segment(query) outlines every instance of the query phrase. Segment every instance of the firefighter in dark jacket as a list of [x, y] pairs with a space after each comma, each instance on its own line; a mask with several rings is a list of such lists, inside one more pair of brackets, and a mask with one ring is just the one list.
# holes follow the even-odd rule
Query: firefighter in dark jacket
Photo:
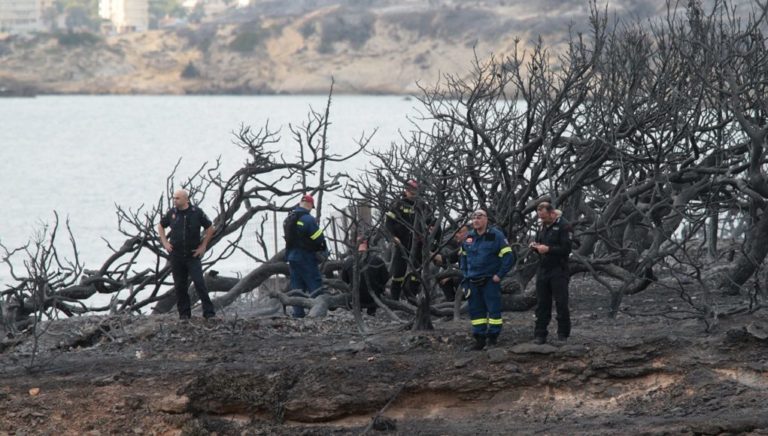
[[[399, 300], [404, 287], [411, 294], [418, 289], [418, 278], [413, 274], [407, 274], [409, 261], [413, 248], [415, 261], [420, 255], [421, 246], [415, 234], [423, 213], [423, 205], [417, 204], [418, 190], [418, 183], [414, 180], [408, 180], [401, 198], [390, 207], [385, 216], [385, 227], [394, 245], [394, 251], [390, 269], [392, 278], [391, 295], [394, 300]], [[417, 242], [417, 247], [412, 246], [413, 242]], [[406, 295], [412, 297], [413, 295]]]
[[[433, 261], [436, 266], [442, 267], [444, 271], [450, 271], [452, 267], [460, 262], [460, 253], [462, 244], [463, 244], [470, 229], [471, 224], [462, 225], [454, 232], [448, 235], [441, 245], [443, 247], [434, 255]], [[439, 280], [439, 285], [445, 297], [446, 301], [454, 301], [455, 297], [455, 293], [462, 279], [460, 276], [453, 276], [443, 278]]]
[[[359, 280], [359, 291], [361, 308], [366, 309], [367, 314], [371, 315], [375, 315], [377, 306], [372, 296], [374, 293], [378, 298], [383, 294], [390, 277], [387, 267], [383, 259], [375, 253], [369, 251], [368, 247], [369, 241], [364, 238], [360, 238], [358, 245], [358, 270], [360, 275]], [[352, 286], [353, 282], [355, 255], [346, 257], [342, 270], [341, 277], [343, 281]]]
[[504, 234], [497, 228], [488, 225], [488, 216], [484, 210], [480, 209], [474, 212], [472, 224], [473, 229], [466, 237], [462, 247], [460, 259], [460, 265], [464, 278], [461, 284], [469, 295], [469, 311], [474, 339], [473, 350], [482, 350], [487, 344], [495, 346], [503, 324], [501, 313], [502, 307], [500, 281], [506, 275], [515, 263], [515, 258]]
[[572, 244], [572, 227], [548, 201], [542, 201], [537, 206], [537, 214], [541, 224], [536, 236], [535, 242], [531, 243], [530, 247], [541, 256], [537, 273], [536, 284], [537, 303], [534, 333], [536, 344], [545, 344], [548, 333], [548, 325], [551, 321], [552, 301], [554, 299], [557, 312], [557, 334], [559, 340], [564, 341], [570, 336], [571, 326], [568, 302], [568, 293], [569, 277], [568, 262]]
[[[209, 297], [202, 270], [201, 258], [214, 234], [214, 228], [210, 220], [201, 209], [189, 203], [189, 196], [186, 190], [177, 190], [173, 196], [174, 207], [169, 210], [162, 218], [157, 228], [161, 243], [169, 255], [177, 300], [177, 309], [181, 319], [189, 319], [191, 315], [191, 306], [188, 291], [190, 276], [195, 285], [196, 291], [202, 303], [203, 313], [204, 318], [211, 318], [215, 316], [214, 307]], [[165, 227], [171, 227], [170, 235], [166, 236]], [[201, 239], [201, 228], [206, 231]]]
[[[327, 256], [327, 247], [325, 238], [316, 220], [310, 213], [314, 206], [314, 198], [308, 194], [303, 196], [299, 204], [289, 215], [284, 222], [284, 235], [286, 243], [286, 259], [289, 263], [290, 281], [291, 289], [300, 289], [312, 299], [323, 293], [322, 280], [318, 265], [323, 257]], [[303, 318], [305, 314], [304, 308], [300, 306], [294, 306], [292, 312], [293, 318]]]

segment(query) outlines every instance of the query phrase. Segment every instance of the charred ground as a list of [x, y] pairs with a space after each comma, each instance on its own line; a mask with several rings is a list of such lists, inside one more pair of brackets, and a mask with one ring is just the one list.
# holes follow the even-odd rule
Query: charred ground
[[253, 308], [243, 304], [209, 325], [198, 318], [186, 324], [169, 315], [133, 317], [85, 317], [53, 322], [40, 338], [36, 364], [29, 366], [34, 336], [3, 340], [0, 358], [0, 404], [4, 412], [0, 425], [0, 434], [353, 434], [382, 431], [399, 434], [557, 433], [561, 434], [672, 433], [716, 434], [729, 433], [768, 434], [765, 398], [768, 393], [768, 349], [760, 327], [768, 324], [764, 310], [722, 318], [709, 334], [699, 319], [680, 319], [685, 308], [678, 297], [656, 288], [627, 299], [624, 311], [615, 320], [605, 317], [607, 297], [591, 281], [575, 278], [571, 290], [575, 335], [565, 344], [532, 345], [532, 312], [504, 313], [505, 325], [500, 346], [481, 352], [463, 351], [469, 340], [467, 321], [435, 321], [435, 331], [415, 332], [389, 322], [383, 315], [365, 318], [370, 333], [358, 334], [351, 313], [339, 309], [326, 318], [294, 320], [284, 316], [253, 317]]

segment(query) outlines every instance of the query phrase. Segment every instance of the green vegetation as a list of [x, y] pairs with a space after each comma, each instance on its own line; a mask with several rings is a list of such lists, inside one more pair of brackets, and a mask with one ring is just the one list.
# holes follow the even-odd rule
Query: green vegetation
[[152, 29], [156, 29], [160, 20], [167, 17], [184, 18], [187, 16], [187, 12], [179, 0], [149, 0], [149, 17], [150, 21], [149, 26]]
[[200, 76], [200, 72], [197, 67], [196, 67], [192, 61], [190, 61], [184, 69], [181, 74], [181, 77], [187, 79], [199, 78]]
[[244, 32], [238, 34], [229, 46], [232, 50], [243, 53], [247, 53], [252, 52], [262, 39], [260, 34], [255, 32]]
[[217, 31], [217, 27], [214, 25], [201, 25], [197, 26], [183, 27], [176, 29], [176, 35], [181, 38], [186, 39], [188, 47], [196, 47], [203, 52], [207, 52], [209, 48], [216, 39]]
[[229, 44], [229, 48], [234, 51], [241, 53], [251, 53], [271, 35], [271, 30], [263, 27], [259, 21], [252, 21], [241, 26], [237, 31], [237, 33], [233, 41]]
[[304, 39], [306, 39], [310, 37], [315, 34], [317, 30], [316, 27], [316, 22], [312, 21], [306, 21], [300, 28], [299, 30]]
[[358, 49], [362, 47], [373, 35], [373, 27], [375, 23], [375, 16], [370, 12], [363, 10], [357, 11], [345, 10], [341, 10], [338, 14], [323, 17], [321, 23], [321, 40], [318, 51], [322, 53], [332, 53], [334, 50], [333, 45], [338, 42], [348, 42], [353, 48]]
[[59, 0], [55, 3], [55, 7], [58, 12], [65, 14], [65, 21], [66, 29], [70, 31], [86, 31], [95, 32], [99, 31], [100, 19], [98, 15], [98, 0]]
[[57, 40], [60, 46], [70, 47], [92, 45], [101, 42], [102, 38], [97, 35], [86, 32], [69, 32], [65, 33], [58, 33], [53, 35]]

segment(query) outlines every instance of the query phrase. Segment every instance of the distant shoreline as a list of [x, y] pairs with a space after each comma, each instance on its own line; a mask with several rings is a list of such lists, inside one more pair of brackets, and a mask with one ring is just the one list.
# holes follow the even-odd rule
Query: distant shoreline
[[[5, 93], [0, 89], [0, 98], [29, 98], [53, 96], [163, 96], [174, 97], [197, 96], [236, 96], [249, 97], [274, 96], [327, 96], [329, 92], [315, 92], [311, 91], [303, 92], [249, 93], [217, 92], [172, 93], [155, 93], [139, 92], [133, 93], [111, 92], [31, 92], [27, 91], [23, 93], [11, 92]], [[409, 99], [416, 97], [411, 93], [366, 92], [333, 91], [333, 96], [365, 96], [374, 97], [383, 96], [401, 97]]]

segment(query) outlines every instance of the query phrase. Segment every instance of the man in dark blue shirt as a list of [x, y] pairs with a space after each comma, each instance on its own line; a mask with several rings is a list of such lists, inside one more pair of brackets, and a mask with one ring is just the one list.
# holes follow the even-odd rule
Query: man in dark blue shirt
[[[284, 235], [286, 242], [286, 256], [289, 266], [291, 289], [300, 289], [312, 299], [323, 293], [322, 280], [318, 265], [321, 257], [326, 256], [328, 251], [323, 233], [316, 220], [310, 213], [314, 206], [314, 198], [308, 194], [303, 196], [298, 206], [289, 214], [284, 223]], [[297, 319], [305, 316], [304, 308], [300, 306], [294, 306], [292, 316]]]
[[[169, 210], [161, 220], [157, 227], [161, 243], [169, 255], [177, 300], [177, 308], [181, 319], [189, 319], [191, 315], [190, 299], [188, 294], [189, 278], [191, 277], [203, 307], [203, 317], [208, 318], [215, 317], [215, 311], [207, 290], [202, 271], [201, 258], [214, 234], [214, 227], [209, 219], [201, 209], [190, 204], [188, 193], [184, 190], [177, 190], [173, 196], [174, 207]], [[165, 231], [165, 227], [170, 227], [171, 231], [168, 238]], [[201, 228], [205, 230], [205, 235], [201, 238]]]
[[481, 209], [474, 211], [472, 223], [473, 230], [467, 235], [462, 245], [460, 260], [460, 266], [464, 278], [462, 284], [464, 288], [469, 290], [469, 311], [475, 344], [471, 346], [473, 350], [481, 350], [486, 346], [486, 342], [490, 345], [496, 345], [503, 323], [501, 315], [502, 304], [500, 281], [506, 275], [515, 263], [514, 256], [505, 236], [498, 228], [489, 226], [487, 213]]

